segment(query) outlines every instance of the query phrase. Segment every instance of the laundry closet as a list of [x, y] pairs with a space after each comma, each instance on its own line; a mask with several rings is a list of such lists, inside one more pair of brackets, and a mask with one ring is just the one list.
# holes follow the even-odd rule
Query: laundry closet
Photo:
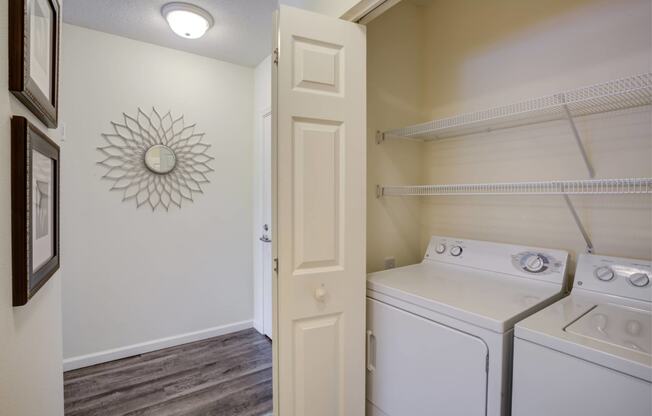
[[[404, 0], [367, 24], [367, 193], [367, 272], [385, 269], [385, 261], [394, 257], [397, 266], [420, 262], [432, 234], [566, 249], [574, 253], [586, 252], [586, 243], [561, 195], [395, 196], [377, 197], [377, 185], [483, 184], [569, 180], [641, 178], [652, 177], [652, 148], [649, 106], [636, 107], [635, 94], [612, 97], [611, 107], [624, 110], [603, 112], [594, 104], [597, 113], [573, 118], [594, 176], [590, 175], [567, 119], [537, 123], [542, 114], [527, 115], [506, 124], [512, 127], [487, 131], [500, 126], [500, 107], [525, 102], [530, 105], [542, 105], [536, 99], [604, 83], [603, 91], [638, 87], [649, 81], [651, 40], [650, 2], [645, 0], [605, 1], [542, 1], [525, 3], [517, 1], [448, 1]], [[652, 220], [649, 195], [580, 195], [569, 197], [598, 254], [649, 259], [652, 245]], [[444, 132], [442, 139], [428, 140], [412, 137], [393, 137], [386, 132], [449, 117], [457, 127]], [[497, 117], [496, 122], [475, 124], [462, 118], [468, 112], [470, 117]], [[525, 112], [524, 106], [506, 111]], [[627, 79], [619, 85], [615, 80]]]
[[[589, 253], [648, 261], [641, 268], [648, 279], [652, 245], [652, 201], [649, 188], [652, 175], [652, 114], [650, 110], [652, 33], [651, 6], [648, 0], [602, 1], [479, 1], [403, 0], [367, 23], [367, 296], [367, 415], [423, 414], [421, 408], [437, 407], [447, 415], [510, 415], [512, 404], [512, 373], [514, 325], [568, 295], [578, 259]], [[474, 272], [460, 273], [459, 286], [454, 280], [459, 271], [449, 265], [487, 271], [493, 280], [484, 293], [473, 285]], [[584, 277], [598, 276], [605, 259], [584, 256]], [[435, 272], [427, 264], [441, 260], [447, 275], [424, 282], [422, 275]], [[529, 290], [497, 277], [512, 276], [536, 280]], [[452, 305], [450, 309], [426, 306], [427, 300]], [[644, 291], [627, 290], [646, 299], [649, 280]], [[555, 284], [541, 293], [537, 284]], [[483, 313], [489, 324], [473, 321]]]

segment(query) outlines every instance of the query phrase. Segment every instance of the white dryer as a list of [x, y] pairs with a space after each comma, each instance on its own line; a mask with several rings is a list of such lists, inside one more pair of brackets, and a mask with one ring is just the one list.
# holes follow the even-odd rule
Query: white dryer
[[652, 305], [651, 262], [593, 255], [580, 255], [571, 295], [517, 324], [515, 330], [513, 416], [616, 416], [652, 416]]
[[423, 261], [419, 264], [368, 274], [367, 286], [367, 416], [423, 416], [427, 415], [464, 416], [500, 416], [509, 413], [512, 340], [513, 324], [561, 298], [566, 284], [568, 252], [444, 237], [432, 237]]

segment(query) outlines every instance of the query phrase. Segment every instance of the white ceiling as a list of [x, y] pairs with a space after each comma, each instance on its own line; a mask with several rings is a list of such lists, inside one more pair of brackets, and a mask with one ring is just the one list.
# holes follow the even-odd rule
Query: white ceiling
[[67, 23], [197, 54], [246, 66], [255, 66], [270, 54], [272, 38], [272, 12], [277, 6], [279, 0], [185, 0], [210, 12], [214, 18], [216, 24], [202, 38], [193, 40], [179, 37], [172, 32], [160, 12], [162, 6], [173, 0], [64, 0], [63, 5], [63, 19]]

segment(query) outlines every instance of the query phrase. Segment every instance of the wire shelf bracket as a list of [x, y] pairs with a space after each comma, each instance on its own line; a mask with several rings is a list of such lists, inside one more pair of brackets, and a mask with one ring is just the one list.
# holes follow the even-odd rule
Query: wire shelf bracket
[[443, 196], [450, 195], [467, 196], [490, 195], [559, 195], [563, 196], [566, 205], [586, 244], [586, 252], [591, 253], [595, 250], [589, 235], [569, 197], [571, 195], [614, 195], [629, 194], [652, 195], [652, 178], [627, 178], [625, 179], [598, 179], [501, 183], [424, 185], [410, 186], [389, 186], [377, 185], [376, 190], [377, 198], [392, 196]]

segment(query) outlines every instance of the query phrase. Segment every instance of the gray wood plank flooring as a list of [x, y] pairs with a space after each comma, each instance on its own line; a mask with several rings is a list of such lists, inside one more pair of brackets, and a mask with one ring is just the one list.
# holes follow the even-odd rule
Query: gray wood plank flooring
[[65, 416], [144, 416], [148, 415], [165, 416], [218, 416], [257, 416], [270, 414], [272, 410], [272, 360], [271, 341], [252, 329], [239, 332], [71, 371], [64, 373]]

